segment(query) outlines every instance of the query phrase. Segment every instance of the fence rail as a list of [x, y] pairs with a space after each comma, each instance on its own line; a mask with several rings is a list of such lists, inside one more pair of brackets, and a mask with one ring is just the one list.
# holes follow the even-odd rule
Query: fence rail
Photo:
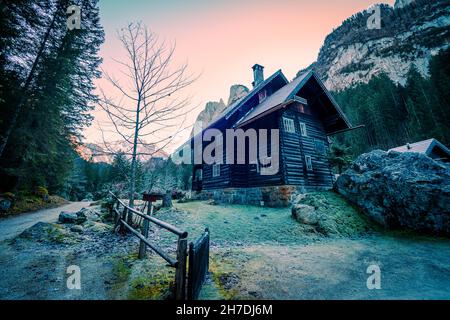
[[[110, 194], [115, 200], [116, 207], [112, 206], [112, 211], [114, 214], [114, 223], [115, 221], [114, 232], [120, 227], [123, 231], [127, 230], [140, 239], [139, 255], [139, 259], [145, 258], [147, 248], [151, 249], [167, 262], [172, 267], [176, 268], [175, 277], [175, 300], [186, 300], [186, 290], [187, 256], [187, 241], [188, 233], [179, 229], [174, 226], [128, 206], [114, 194], [111, 191]], [[177, 255], [176, 259], [173, 258], [157, 245], [149, 241], [148, 237], [149, 227], [149, 223], [153, 223], [158, 226], [178, 236], [177, 247]], [[143, 227], [141, 232], [132, 227], [132, 213], [143, 218]], [[123, 211], [120, 213], [119, 205], [123, 206]], [[153, 206], [151, 206], [151, 213], [153, 209]]]

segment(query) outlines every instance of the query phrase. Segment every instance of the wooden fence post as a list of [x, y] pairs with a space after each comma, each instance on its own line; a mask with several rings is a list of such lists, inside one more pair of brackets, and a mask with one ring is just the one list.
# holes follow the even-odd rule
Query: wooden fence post
[[185, 300], [186, 296], [186, 278], [187, 256], [187, 239], [180, 237], [178, 241], [177, 254], [177, 259], [178, 263], [177, 264], [175, 278], [175, 300]]
[[113, 203], [112, 210], [114, 214], [114, 224], [113, 233], [117, 232], [118, 228], [120, 224], [120, 215], [118, 211], [119, 205], [118, 201], [115, 209]]
[[[125, 206], [122, 213], [122, 217], [121, 219], [126, 222], [127, 213], [127, 209]], [[123, 232], [127, 232], [127, 228], [122, 224], [120, 224], [120, 230]]]
[[[144, 259], [146, 256], [146, 245], [144, 241], [140, 240], [139, 254], [138, 257], [140, 259]], [[148, 220], [144, 218], [143, 223], [142, 235], [146, 238], [148, 238], [149, 228], [149, 220]]]

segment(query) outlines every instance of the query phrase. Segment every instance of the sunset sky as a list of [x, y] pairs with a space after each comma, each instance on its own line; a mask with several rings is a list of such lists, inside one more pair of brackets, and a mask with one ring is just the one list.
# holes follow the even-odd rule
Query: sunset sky
[[[197, 115], [208, 101], [227, 100], [230, 86], [234, 84], [243, 84], [251, 89], [252, 75], [251, 68], [256, 62], [264, 66], [265, 78], [281, 68], [288, 79], [292, 79], [298, 71], [315, 61], [325, 37], [345, 19], [379, 1], [372, 0], [210, 0], [101, 0], [100, 5], [101, 18], [107, 37], [100, 54], [104, 59], [103, 68], [119, 78], [111, 58], [121, 59], [124, 55], [116, 36], [116, 31], [131, 21], [141, 21], [162, 38], [170, 42], [176, 41], [176, 56], [174, 66], [187, 61], [192, 74], [200, 74], [200, 78], [183, 93], [193, 96], [192, 104], [199, 107], [188, 116], [187, 122], [193, 124]], [[86, 142], [101, 142], [100, 134], [96, 123], [85, 131]], [[173, 141], [167, 151], [171, 152], [188, 138], [190, 130], [187, 130]], [[97, 109], [93, 115], [101, 123], [106, 117]], [[100, 79], [96, 84], [108, 91], [108, 85], [104, 79]], [[392, 5], [396, 0], [384, 0], [383, 2]]]

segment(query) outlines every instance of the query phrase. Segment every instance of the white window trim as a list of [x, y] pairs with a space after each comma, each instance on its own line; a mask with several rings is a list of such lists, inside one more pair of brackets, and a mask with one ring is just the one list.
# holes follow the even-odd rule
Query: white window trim
[[311, 156], [305, 155], [305, 162], [307, 170], [308, 171], [313, 171], [312, 158]]
[[283, 117], [283, 124], [285, 131], [286, 132], [291, 133], [295, 133], [295, 123], [293, 119], [289, 118]]
[[300, 128], [301, 136], [307, 137], [308, 136], [306, 123], [302, 122], [300, 122]]
[[267, 97], [267, 91], [265, 90], [263, 90], [258, 93], [258, 97], [259, 103], [263, 102]]
[[219, 177], [221, 172], [221, 169], [220, 164], [216, 164], [212, 165], [212, 176], [215, 177]]

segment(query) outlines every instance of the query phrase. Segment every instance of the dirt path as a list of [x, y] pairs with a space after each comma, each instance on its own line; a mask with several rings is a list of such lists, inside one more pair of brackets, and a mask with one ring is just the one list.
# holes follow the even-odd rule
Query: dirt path
[[81, 208], [89, 206], [90, 202], [72, 202], [72, 203], [62, 206], [54, 208], [41, 210], [33, 212], [28, 213], [24, 213], [16, 216], [11, 216], [0, 219], [0, 241], [12, 238], [33, 225], [38, 222], [55, 222], [58, 218], [59, 213], [62, 211], [79, 211]]
[[[189, 231], [193, 238], [197, 238], [203, 226], [209, 226], [212, 242], [210, 268], [212, 280], [202, 293], [202, 299], [380, 299], [450, 299], [450, 239], [421, 236], [416, 234], [376, 231], [352, 237], [324, 236], [308, 235], [297, 222], [293, 220], [289, 209], [276, 209], [241, 206], [211, 206], [196, 202], [176, 205], [180, 208], [191, 212], [180, 219], [178, 212], [175, 216], [161, 214], [161, 218], [176, 224]], [[381, 290], [368, 290], [367, 285], [367, 267], [375, 264], [381, 269]]]
[[[272, 246], [268, 245], [234, 248], [229, 251], [216, 251], [215, 259], [220, 281], [230, 299], [285, 299], [289, 300], [316, 299], [450, 299], [450, 241], [425, 238], [415, 239], [384, 235], [375, 235], [369, 238], [353, 239], [331, 239], [305, 245]], [[369, 265], [379, 265], [381, 272], [381, 289], [368, 290], [367, 285], [368, 274], [367, 269]], [[209, 298], [207, 294], [202, 298], [215, 299], [215, 295]]]

